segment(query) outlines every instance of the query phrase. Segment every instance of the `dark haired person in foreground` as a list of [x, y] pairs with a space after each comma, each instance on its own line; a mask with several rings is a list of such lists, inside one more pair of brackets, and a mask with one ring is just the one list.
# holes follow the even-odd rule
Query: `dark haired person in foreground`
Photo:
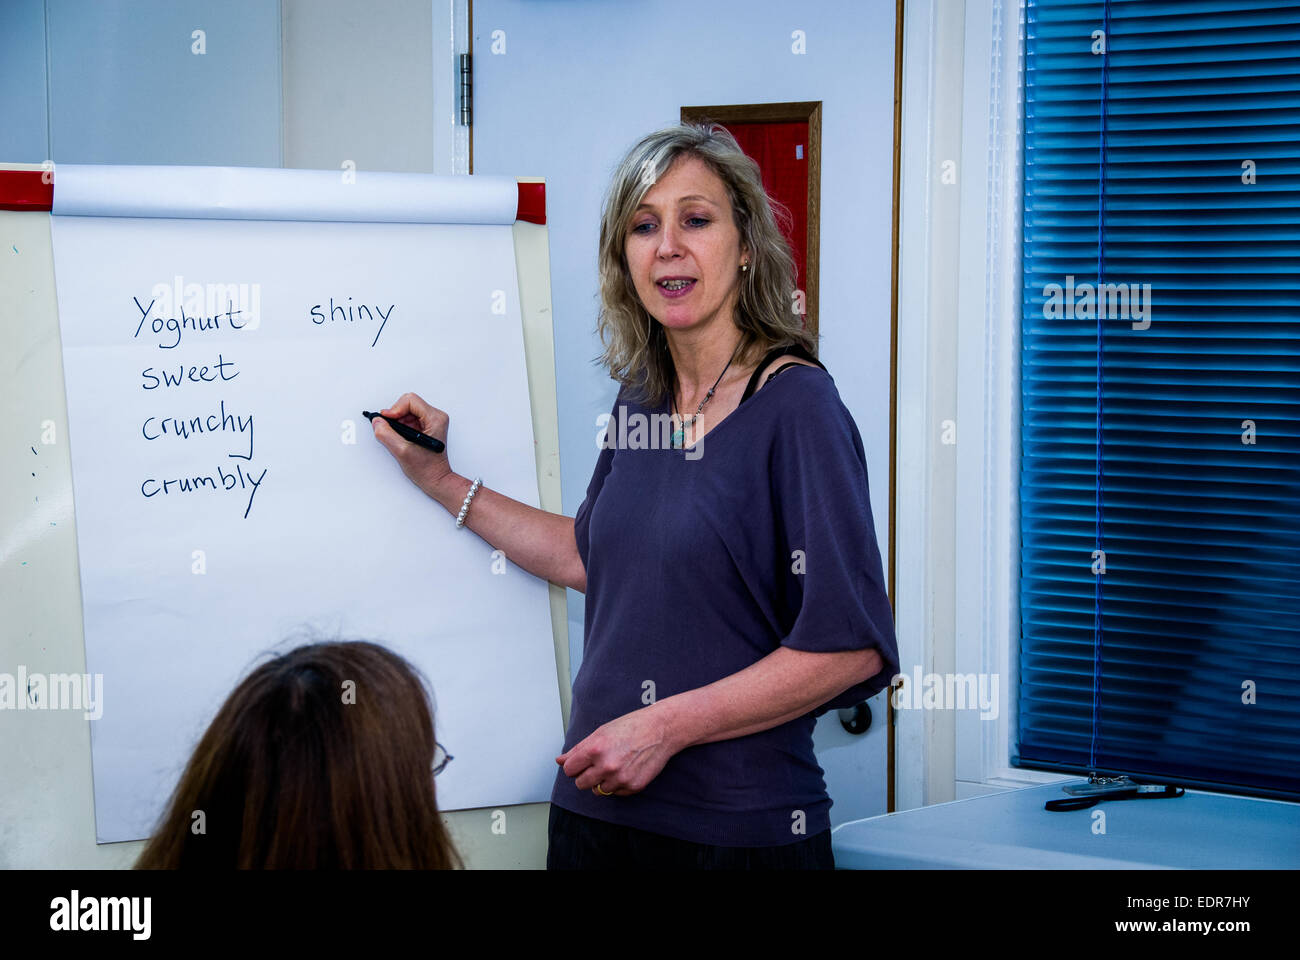
[[395, 653], [369, 642], [329, 642], [300, 646], [259, 666], [228, 697], [199, 743], [152, 838], [135, 866], [144, 869], [192, 868], [299, 869], [368, 868], [446, 869], [462, 866], [437, 810], [434, 781], [437, 748], [427, 690], [413, 667]]

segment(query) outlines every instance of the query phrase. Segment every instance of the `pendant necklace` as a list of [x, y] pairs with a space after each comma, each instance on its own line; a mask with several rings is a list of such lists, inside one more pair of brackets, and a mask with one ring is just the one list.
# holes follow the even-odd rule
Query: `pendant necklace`
[[694, 424], [700, 415], [705, 404], [711, 399], [718, 384], [733, 361], [740, 346], [739, 342], [731, 357], [712, 387], [708, 391], [695, 412], [689, 420], [680, 417], [676, 410], [675, 403], [675, 390], [670, 387], [670, 400], [673, 415], [681, 418], [681, 426], [672, 433], [672, 448], [677, 449], [684, 449], [686, 430]]

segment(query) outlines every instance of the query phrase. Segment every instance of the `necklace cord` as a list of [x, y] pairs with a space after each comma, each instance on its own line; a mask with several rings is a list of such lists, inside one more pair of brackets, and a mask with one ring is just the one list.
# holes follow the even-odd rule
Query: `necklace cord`
[[676, 383], [670, 390], [670, 402], [673, 415], [678, 416], [681, 421], [681, 427], [674, 434], [674, 441], [680, 438], [683, 448], [685, 444], [685, 432], [688, 427], [693, 426], [700, 415], [704, 406], [712, 397], [718, 384], [735, 359], [740, 347], [740, 343], [738, 343], [730, 359], [704, 397], [701, 401], [695, 412], [688, 421], [678, 413], [675, 404]]

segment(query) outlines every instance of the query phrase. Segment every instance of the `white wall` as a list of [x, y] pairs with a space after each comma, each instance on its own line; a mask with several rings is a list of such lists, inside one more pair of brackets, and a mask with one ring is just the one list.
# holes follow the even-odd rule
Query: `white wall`
[[[280, 166], [280, 48], [278, 3], [264, 0], [232, 0], [218, 5], [196, 0], [47, 0], [51, 155], [56, 163], [142, 163]], [[204, 53], [195, 53], [193, 32], [203, 30]]]
[[434, 172], [432, 9], [431, 0], [387, 0], [383, 3], [360, 3], [355, 0], [281, 0], [283, 15], [283, 111], [284, 167], [337, 170], [350, 159], [358, 170]]
[[45, 13], [43, 0], [8, 0], [0, 5], [0, 162], [17, 163], [39, 163], [49, 158], [46, 68]]
[[[0, 11], [0, 162], [136, 163], [280, 166], [280, 45], [278, 0], [228, 0], [220, 4], [191, 0], [3, 0]], [[203, 31], [204, 53], [195, 53], [195, 30]]]

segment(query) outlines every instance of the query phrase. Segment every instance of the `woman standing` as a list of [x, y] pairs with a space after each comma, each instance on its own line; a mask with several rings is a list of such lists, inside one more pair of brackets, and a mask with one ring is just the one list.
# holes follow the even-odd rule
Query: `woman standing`
[[[513, 501], [452, 473], [446, 459], [404, 442], [378, 417], [374, 431], [411, 479], [517, 564], [548, 580], [586, 593], [584, 657], [574, 685], [571, 720], [552, 797], [548, 867], [831, 867], [829, 797], [811, 745], [815, 717], [834, 707], [851, 705], [883, 689], [898, 668], [896, 645], [870, 510], [865, 457], [858, 432], [796, 311], [793, 261], [763, 189], [758, 167], [720, 126], [681, 125], [644, 137], [621, 162], [606, 199], [600, 238], [603, 361], [621, 387], [587, 494], [573, 521]], [[445, 440], [448, 416], [408, 393], [385, 413]]]

